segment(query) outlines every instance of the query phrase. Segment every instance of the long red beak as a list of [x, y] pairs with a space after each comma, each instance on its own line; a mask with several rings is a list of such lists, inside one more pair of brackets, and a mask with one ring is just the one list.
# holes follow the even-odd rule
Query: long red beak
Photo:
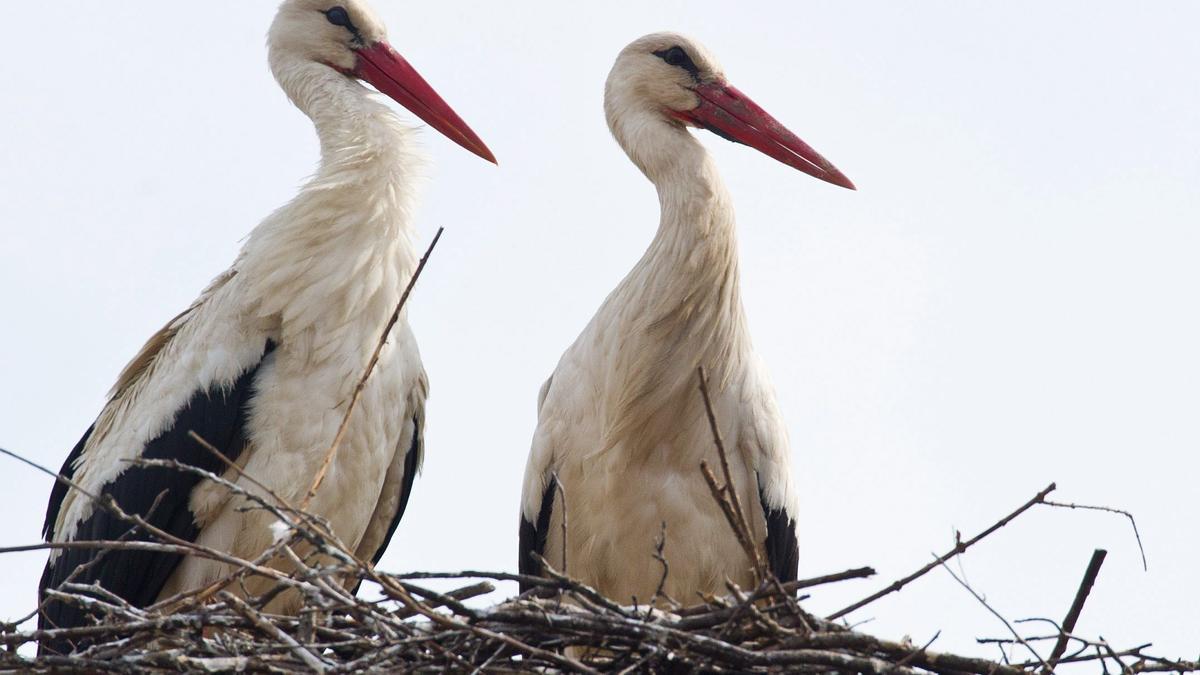
[[380, 41], [371, 46], [356, 51], [358, 59], [353, 75], [368, 82], [382, 93], [393, 99], [450, 139], [471, 152], [492, 163], [497, 163], [494, 156], [484, 143], [404, 58], [385, 42]]
[[725, 83], [715, 82], [696, 86], [692, 89], [700, 98], [700, 105], [689, 111], [672, 111], [673, 115], [683, 121], [712, 131], [728, 139], [750, 146], [779, 161], [824, 181], [853, 190], [854, 184], [833, 165], [736, 88]]

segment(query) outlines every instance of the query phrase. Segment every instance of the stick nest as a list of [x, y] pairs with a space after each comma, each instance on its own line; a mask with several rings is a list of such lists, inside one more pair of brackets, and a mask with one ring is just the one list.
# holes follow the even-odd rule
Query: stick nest
[[[684, 607], [659, 596], [657, 606], [619, 606], [591, 589], [548, 568], [548, 578], [484, 572], [388, 574], [352, 556], [313, 519], [298, 522], [260, 559], [239, 562], [227, 577], [205, 589], [139, 609], [95, 586], [66, 583], [47, 598], [81, 605], [92, 611], [94, 625], [58, 630], [18, 630], [18, 624], [0, 625], [0, 669], [24, 672], [392, 672], [654, 672], [782, 672], [1016, 675], [1044, 670], [1044, 661], [1006, 662], [940, 653], [926, 646], [884, 640], [813, 615], [800, 607], [802, 589], [873, 575], [868, 567], [786, 584], [769, 578], [753, 590], [728, 586], [728, 594]], [[1097, 642], [1070, 636], [1074, 648], [1058, 662], [1097, 661], [1111, 663], [1116, 672], [1194, 671], [1198, 664], [1154, 658], [1136, 650], [1102, 651]], [[523, 581], [533, 588], [519, 596], [488, 607], [469, 606], [466, 601], [491, 592], [496, 581]], [[47, 639], [74, 641], [82, 650], [72, 655], [21, 656], [18, 647]], [[287, 575], [262, 564], [273, 556], [293, 557], [300, 548], [313, 548], [327, 564], [299, 565]], [[296, 616], [271, 615], [263, 609], [276, 592], [300, 592], [304, 605]], [[248, 600], [238, 590], [248, 577], [272, 576], [276, 591]], [[105, 543], [109, 548], [173, 546], [170, 542], [128, 540]], [[381, 597], [369, 601], [345, 589], [360, 584], [376, 587]], [[426, 587], [431, 580], [454, 591], [438, 592]], [[225, 556], [198, 546], [192, 555]]]

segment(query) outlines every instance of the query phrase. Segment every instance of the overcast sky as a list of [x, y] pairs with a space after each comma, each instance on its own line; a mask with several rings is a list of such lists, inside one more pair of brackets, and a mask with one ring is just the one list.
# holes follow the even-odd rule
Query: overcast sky
[[[753, 151], [705, 134], [737, 204], [745, 302], [757, 346], [772, 370], [790, 433], [801, 497], [801, 577], [872, 564], [880, 577], [818, 590], [807, 607], [826, 614], [904, 574], [1008, 512], [1054, 480], [1060, 499], [1126, 508], [1137, 516], [1150, 566], [1145, 572], [1127, 520], [1104, 514], [1036, 509], [991, 537], [961, 560], [972, 585], [1008, 618], [1064, 616], [1093, 548], [1110, 551], [1078, 630], [1125, 646], [1154, 641], [1156, 653], [1194, 658], [1200, 650], [1200, 600], [1197, 474], [1200, 467], [1200, 113], [1200, 4], [1193, 2], [829, 2], [376, 2], [397, 47], [487, 142], [501, 162], [494, 168], [430, 131], [422, 139], [432, 160], [418, 223], [421, 242], [448, 228], [412, 302], [412, 319], [431, 380], [425, 471], [382, 565], [390, 570], [514, 569], [520, 481], [534, 423], [537, 388], [609, 291], [640, 256], [658, 224], [655, 192], [610, 139], [601, 110], [603, 81], [618, 50], [642, 33], [670, 29], [693, 34], [722, 61], [730, 80], [842, 169], [860, 187], [857, 193], [830, 187]], [[264, 40], [275, 2], [121, 3], [45, 1], [4, 21], [0, 77], [0, 445], [56, 468], [98, 412], [118, 371], [147, 338], [231, 262], [243, 237], [314, 169], [318, 150], [309, 121], [287, 103], [266, 70]], [[988, 654], [973, 638], [1006, 634], [1002, 626], [940, 570], [851, 617], [881, 636], [924, 642], [941, 630], [934, 648]], [[51, 479], [8, 460], [0, 465], [0, 545], [37, 542]], [[31, 610], [44, 554], [0, 555], [0, 619]]]

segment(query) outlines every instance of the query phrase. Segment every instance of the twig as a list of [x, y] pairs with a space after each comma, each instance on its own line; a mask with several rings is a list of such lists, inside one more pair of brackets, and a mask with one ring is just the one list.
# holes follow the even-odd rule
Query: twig
[[909, 662], [923, 654], [927, 653], [928, 648], [940, 637], [940, 630], [939, 630], [921, 647], [899, 661], [896, 665], [900, 666], [907, 665]]
[[324, 673], [329, 665], [301, 645], [277, 626], [268, 621], [264, 617], [238, 597], [223, 590], [220, 595], [223, 600], [240, 613], [266, 634], [286, 645], [310, 668], [319, 673]]
[[442, 235], [444, 228], [439, 228], [428, 248], [419, 261], [417, 266], [386, 325], [366, 366], [363, 373], [353, 391], [349, 404], [331, 444], [318, 470], [308, 491], [300, 505], [300, 509], [307, 509], [320, 486], [338, 450], [359, 399], [378, 361], [392, 329], [397, 322], [404, 307], [434, 248]]
[[887, 587], [828, 616], [827, 620], [835, 620], [844, 616], [891, 593], [898, 591], [912, 581], [922, 576], [951, 558], [962, 553], [976, 543], [1007, 524], [1035, 505], [1044, 502], [1047, 495], [1056, 489], [1056, 483], [1051, 483], [1026, 503], [994, 524], [966, 542], [957, 541], [954, 547], [948, 552], [911, 574], [895, 581]]
[[244, 478], [261, 489], [276, 501], [281, 508], [289, 512], [298, 513], [297, 509], [269, 487], [246, 472], [235, 462], [231, 460], [218, 449], [193, 430], [189, 430], [187, 435], [213, 455], [230, 469], [234, 471], [239, 477]]
[[727, 454], [711, 400], [705, 370], [700, 366], [697, 371], [700, 391], [710, 429], [717, 452], [725, 482], [723, 487], [718, 488], [714, 477], [706, 462], [701, 461], [701, 469], [706, 480], [722, 508], [741, 545], [745, 550], [753, 566], [757, 583], [768, 577], [768, 572], [759, 549], [753, 542], [752, 531], [741, 505], [737, 489], [732, 477]]
[[1088, 597], [1106, 556], [1106, 551], [1102, 549], [1095, 549], [1070, 608], [1061, 626], [1058, 638], [1048, 660], [1046, 673], [1053, 671], [1066, 649], [1070, 635], [1074, 629], [1083, 607]]
[[665, 587], [670, 571], [669, 564], [664, 554], [666, 539], [666, 530], [667, 526], [666, 521], [662, 521], [659, 536], [655, 542], [655, 550], [653, 557], [659, 562], [662, 567], [662, 572], [654, 594], [651, 600], [651, 607], [661, 598], [666, 599], [669, 605], [677, 605], [676, 601], [669, 597], [665, 592]]
[[1033, 647], [1017, 632], [1006, 618], [988, 604], [986, 600], [968, 584], [960, 578], [935, 554], [931, 554], [938, 560], [937, 564], [941, 566], [949, 575], [965, 589], [985, 608], [1005, 625], [1016, 641], [1027, 649], [1038, 661], [1046, 671], [1052, 670]]
[[787, 582], [783, 582], [783, 587], [786, 591], [791, 592], [806, 588], [853, 579], [857, 579], [869, 577], [876, 574], [876, 570], [870, 567], [862, 567], [847, 570], [842, 572], [806, 579]]
[[1088, 510], [1098, 511], [1122, 515], [1128, 519], [1131, 524], [1139, 550], [1143, 564], [1144, 571], [1148, 571], [1148, 565], [1145, 552], [1135, 518], [1130, 512], [1123, 510], [1105, 506], [1084, 505], [1046, 500], [1042, 504], [1057, 508]]
[[762, 576], [758, 572], [761, 566], [757, 556], [757, 550], [738, 520], [736, 512], [725, 493], [725, 489], [719, 486], [715, 477], [706, 461], [701, 460], [701, 471], [714, 498], [718, 503], [727, 522], [730, 526], [743, 550], [752, 563], [756, 576], [756, 581], [761, 580]]
[[556, 474], [552, 473], [550, 480], [553, 481], [560, 504], [560, 510], [561, 518], [560, 523], [561, 545], [561, 569], [564, 574], [568, 573], [568, 510], [565, 492], [565, 487]]

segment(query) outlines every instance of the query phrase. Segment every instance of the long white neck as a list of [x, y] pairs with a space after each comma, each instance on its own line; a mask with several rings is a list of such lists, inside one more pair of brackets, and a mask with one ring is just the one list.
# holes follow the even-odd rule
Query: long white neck
[[619, 369], [624, 381], [611, 438], [643, 438], [652, 443], [670, 436], [680, 417], [702, 409], [689, 410], [695, 400], [696, 368], [705, 367], [715, 388], [723, 388], [749, 344], [740, 297], [735, 223], [731, 200], [706, 150], [687, 130], [656, 115], [610, 119], [614, 134], [629, 157], [657, 187], [661, 211], [658, 232], [644, 255], [607, 302], [624, 333]]
[[355, 319], [382, 324], [376, 315], [386, 314], [414, 269], [417, 260], [411, 224], [414, 178], [422, 163], [411, 147], [411, 129], [403, 126], [391, 110], [371, 97], [365, 87], [327, 67], [313, 63], [293, 65], [274, 63], [273, 71], [289, 98], [312, 119], [321, 143], [320, 168], [293, 200], [275, 212], [253, 230], [237, 263], [238, 273], [246, 275], [251, 297], [257, 299], [254, 314], [280, 324], [283, 334], [315, 330], [335, 330]]

